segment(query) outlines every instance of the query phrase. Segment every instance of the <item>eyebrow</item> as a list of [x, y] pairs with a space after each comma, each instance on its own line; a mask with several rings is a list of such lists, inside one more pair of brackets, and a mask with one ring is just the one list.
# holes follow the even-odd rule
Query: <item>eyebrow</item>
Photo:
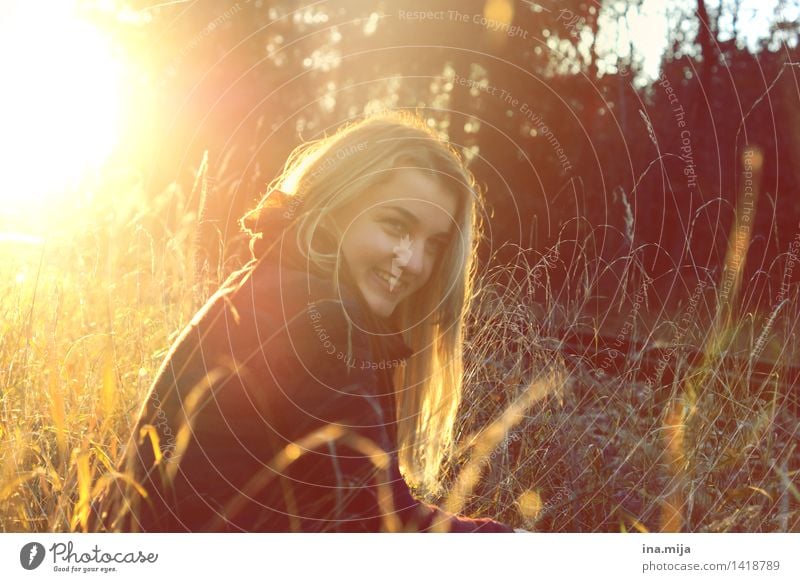
[[[404, 208], [396, 206], [384, 206], [383, 209], [396, 211], [403, 215], [403, 216], [415, 226], [419, 224], [419, 218], [411, 212]], [[449, 239], [452, 237], [452, 233], [448, 231], [443, 231], [433, 236], [436, 238]]]

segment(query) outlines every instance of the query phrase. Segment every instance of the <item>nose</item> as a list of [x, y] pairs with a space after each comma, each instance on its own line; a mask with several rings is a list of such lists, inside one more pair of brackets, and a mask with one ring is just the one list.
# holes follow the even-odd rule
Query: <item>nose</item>
[[395, 259], [396, 266], [413, 276], [417, 277], [422, 275], [425, 270], [425, 262], [426, 258], [423, 249], [424, 241], [413, 241], [406, 252]]

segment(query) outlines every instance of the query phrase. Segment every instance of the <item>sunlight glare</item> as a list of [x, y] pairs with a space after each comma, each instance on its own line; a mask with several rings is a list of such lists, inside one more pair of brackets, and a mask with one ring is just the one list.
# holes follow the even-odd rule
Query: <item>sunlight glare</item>
[[15, 0], [4, 8], [5, 15], [0, 26], [0, 60], [8, 81], [0, 97], [0, 156], [4, 169], [4, 178], [0, 187], [0, 209], [7, 210], [37, 203], [42, 204], [74, 187], [86, 173], [99, 167], [114, 147], [119, 135], [121, 100], [121, 65], [114, 55], [110, 38], [89, 21], [80, 18], [76, 0], [61, 0], [57, 2], [28, 2]]

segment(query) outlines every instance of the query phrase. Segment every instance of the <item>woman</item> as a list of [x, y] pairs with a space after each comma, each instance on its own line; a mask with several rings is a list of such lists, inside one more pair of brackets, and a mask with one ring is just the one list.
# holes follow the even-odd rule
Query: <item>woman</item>
[[479, 195], [458, 154], [413, 115], [394, 113], [370, 117], [296, 149], [260, 204], [242, 220], [251, 237], [252, 262], [233, 275], [197, 314], [172, 347], [142, 409], [119, 470], [132, 477], [101, 505], [103, 528], [130, 531], [513, 531], [493, 520], [460, 518], [414, 499], [400, 469], [417, 486], [436, 492], [440, 463], [451, 450], [454, 420], [461, 396], [462, 326], [472, 289]]

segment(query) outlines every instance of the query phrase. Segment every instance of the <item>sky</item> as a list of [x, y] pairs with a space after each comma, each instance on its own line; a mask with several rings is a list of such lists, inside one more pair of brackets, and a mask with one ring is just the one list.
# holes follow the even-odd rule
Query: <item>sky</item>
[[[600, 69], [613, 71], [617, 55], [626, 57], [630, 54], [629, 45], [633, 44], [636, 54], [642, 61], [642, 70], [644, 77], [654, 79], [658, 77], [661, 58], [669, 41], [668, 31], [678, 25], [678, 13], [688, 13], [696, 7], [696, 0], [645, 0], [639, 13], [630, 12], [627, 25], [614, 14], [623, 11], [626, 2], [621, 1], [606, 3], [600, 14], [600, 36], [596, 47], [602, 61]], [[760, 39], [769, 36], [770, 25], [775, 21], [780, 0], [741, 0], [738, 23], [740, 43], [745, 43], [752, 48], [756, 47]], [[720, 40], [730, 39], [732, 35], [732, 10], [735, 0], [707, 0], [708, 11], [717, 11], [721, 1], [724, 7], [723, 16], [720, 20]], [[787, 5], [777, 19], [793, 21], [800, 17], [800, 10], [795, 2], [783, 2]], [[688, 38], [694, 38], [697, 20], [693, 19], [694, 27]]]

